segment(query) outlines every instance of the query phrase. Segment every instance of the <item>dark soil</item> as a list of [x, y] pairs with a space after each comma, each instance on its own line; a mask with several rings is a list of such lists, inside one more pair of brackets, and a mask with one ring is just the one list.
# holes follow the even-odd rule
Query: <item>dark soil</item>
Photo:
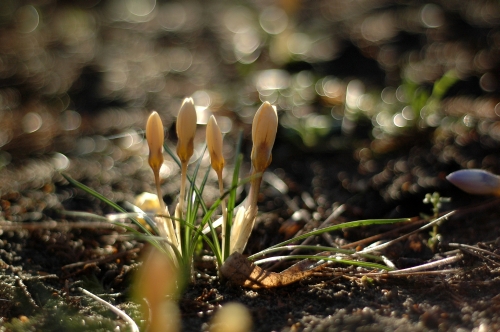
[[[281, 124], [269, 172], [272, 176], [264, 182], [259, 204], [260, 215], [245, 253], [254, 253], [293, 235], [318, 227], [336, 208], [345, 209], [334, 222], [379, 218], [412, 218], [413, 226], [378, 239], [389, 240], [421, 226], [423, 215], [432, 215], [432, 206], [422, 203], [426, 193], [438, 192], [452, 201], [441, 206], [441, 212], [457, 212], [439, 227], [440, 241], [433, 251], [428, 245], [428, 229], [387, 248], [384, 254], [401, 269], [460, 254], [460, 261], [431, 270], [454, 269], [452, 273], [421, 274], [367, 278], [368, 269], [332, 264], [318, 271], [315, 276], [281, 289], [247, 290], [216, 278], [215, 266], [199, 259], [196, 264], [196, 279], [179, 298], [183, 331], [208, 330], [208, 323], [219, 306], [231, 301], [241, 302], [251, 311], [255, 331], [500, 331], [500, 214], [498, 198], [471, 196], [448, 184], [444, 176], [461, 168], [483, 168], [500, 175], [500, 136], [498, 132], [500, 109], [500, 8], [497, 1], [435, 1], [428, 5], [417, 1], [297, 1], [281, 2], [284, 11], [288, 14], [289, 30], [275, 34], [263, 31], [257, 18], [279, 2], [263, 1], [243, 3], [245, 10], [226, 1], [157, 2], [153, 17], [133, 15], [120, 1], [34, 1], [21, 5], [12, 0], [0, 6], [0, 273], [0, 331], [83, 331], [127, 329], [113, 313], [81, 294], [77, 287], [85, 288], [126, 311], [140, 322], [139, 305], [131, 300], [130, 289], [144, 243], [126, 236], [122, 229], [96, 219], [67, 213], [72, 210], [105, 215], [116, 211], [74, 187], [61, 176], [61, 171], [118, 203], [131, 202], [139, 192], [154, 192], [152, 173], [147, 164], [147, 147], [141, 133], [150, 110], [157, 109], [167, 128], [167, 140], [175, 144], [174, 120], [182, 97], [194, 94], [198, 106], [209, 97], [208, 109], [233, 127], [225, 137], [227, 159], [232, 161], [238, 129], [243, 129], [244, 177], [249, 167], [251, 116], [263, 99], [275, 97]], [[372, 226], [330, 233], [330, 242], [319, 236], [313, 243], [342, 246], [392, 230], [395, 226]], [[280, 91], [260, 90], [257, 79], [266, 69], [283, 69], [290, 82]], [[377, 106], [348, 111], [344, 94], [354, 80], [363, 84], [363, 94]], [[298, 32], [316, 42], [305, 53], [279, 52], [280, 38]], [[162, 188], [165, 200], [170, 206], [178, 193], [180, 174], [169, 158]], [[234, 48], [245, 35], [234, 37], [243, 26], [256, 28], [260, 39], [257, 50], [240, 56]], [[434, 83], [452, 69], [459, 79], [438, 99], [420, 105], [418, 98], [431, 93]], [[401, 126], [387, 125], [376, 116], [384, 112], [402, 113], [404, 105], [423, 108]], [[328, 129], [311, 126], [298, 135], [308, 116], [328, 116]], [[343, 94], [339, 98], [316, 87], [334, 78]], [[208, 205], [218, 196], [213, 176], [205, 193]], [[398, 89], [416, 89], [412, 95], [397, 101]], [[485, 250], [458, 249], [450, 243], [464, 244]], [[203, 144], [204, 126], [200, 126], [198, 146]], [[295, 83], [309, 77], [313, 84]]]

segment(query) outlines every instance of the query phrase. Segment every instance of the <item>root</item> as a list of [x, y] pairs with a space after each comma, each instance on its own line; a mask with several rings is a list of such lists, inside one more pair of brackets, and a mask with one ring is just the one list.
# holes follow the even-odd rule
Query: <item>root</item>
[[280, 287], [294, 283], [312, 275], [315, 269], [305, 270], [310, 264], [308, 260], [302, 261], [279, 273], [267, 271], [252, 263], [248, 259], [238, 252], [234, 252], [225, 261], [221, 268], [222, 275], [234, 284], [253, 289]]

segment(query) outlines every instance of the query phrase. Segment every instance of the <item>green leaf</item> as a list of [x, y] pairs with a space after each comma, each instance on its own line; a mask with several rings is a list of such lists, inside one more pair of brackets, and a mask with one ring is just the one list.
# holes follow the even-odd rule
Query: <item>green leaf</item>
[[[320, 235], [327, 232], [335, 231], [340, 229], [373, 225], [398, 223], [411, 221], [409, 218], [401, 218], [399, 219], [373, 219], [354, 221], [336, 225], [331, 226], [309, 232], [283, 242], [277, 244], [268, 248], [269, 249], [274, 248], [281, 247], [294, 242], [307, 238], [311, 236]], [[261, 254], [259, 253], [252, 255], [247, 258], [251, 260], [256, 256]]]
[[[127, 213], [128, 212], [117, 204], [107, 198], [101, 194], [87, 186], [81, 183], [67, 175], [63, 173], [60, 174], [71, 184], [76, 187], [81, 189], [92, 196], [98, 199], [107, 204], [116, 210], [123, 213]], [[130, 217], [128, 218], [145, 233], [151, 235], [148, 229], [143, 226], [137, 219]]]
[[287, 245], [282, 247], [270, 248], [263, 250], [257, 254], [252, 255], [251, 258], [254, 259], [261, 256], [267, 255], [271, 253], [288, 250], [293, 250], [300, 249], [322, 251], [327, 251], [335, 253], [339, 253], [349, 255], [354, 255], [374, 260], [383, 261], [381, 257], [375, 255], [369, 254], [358, 254], [356, 250], [344, 249], [324, 246], [304, 245]]
[[442, 99], [442, 98], [446, 93], [459, 79], [455, 71], [453, 70], [449, 70], [438, 80], [435, 82], [433, 88], [431, 97], [434, 98], [438, 99]]
[[261, 264], [269, 262], [286, 260], [303, 259], [317, 260], [330, 261], [344, 264], [357, 266], [375, 269], [380, 269], [390, 271], [395, 270], [387, 266], [375, 263], [360, 261], [340, 259], [336, 257], [329, 257], [309, 255], [288, 255], [286, 256], [280, 256], [272, 257], [260, 260], [255, 262], [254, 264]]

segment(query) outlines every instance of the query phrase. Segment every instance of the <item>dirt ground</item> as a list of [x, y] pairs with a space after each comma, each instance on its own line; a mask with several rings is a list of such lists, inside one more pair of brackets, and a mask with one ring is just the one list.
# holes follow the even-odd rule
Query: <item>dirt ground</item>
[[[80, 286], [115, 304], [145, 326], [130, 293], [132, 277], [139, 267], [144, 242], [128, 237], [121, 228], [71, 211], [106, 215], [116, 211], [70, 185], [59, 173], [63, 172], [119, 203], [130, 201], [142, 191], [154, 192], [152, 173], [147, 164], [147, 147], [142, 133], [149, 110], [158, 110], [167, 128], [167, 140], [175, 144], [174, 116], [183, 97], [193, 95], [202, 116], [213, 112], [226, 129], [225, 154], [232, 161], [239, 128], [243, 131], [244, 177], [248, 173], [251, 146], [249, 122], [259, 104], [266, 99], [278, 105], [280, 124], [271, 164], [259, 198], [259, 217], [245, 254], [255, 253], [298, 233], [316, 228], [337, 209], [342, 209], [334, 223], [373, 218], [412, 218], [411, 225], [377, 239], [387, 241], [421, 226], [424, 217], [432, 214], [431, 205], [422, 203], [426, 194], [436, 192], [452, 201], [442, 204], [440, 212], [456, 211], [439, 229], [440, 240], [434, 251], [428, 246], [429, 230], [421, 231], [382, 252], [401, 269], [458, 255], [456, 262], [430, 269], [441, 273], [393, 275], [366, 278], [367, 269], [332, 264], [292, 286], [251, 291], [220, 280], [211, 261], [199, 259], [195, 263], [196, 279], [178, 299], [183, 331], [205, 331], [213, 314], [224, 303], [236, 301], [250, 309], [255, 331], [500, 331], [500, 199], [465, 194], [446, 181], [445, 175], [462, 168], [482, 168], [500, 175], [500, 140], [498, 121], [500, 114], [500, 9], [497, 2], [420, 1], [264, 1], [233, 3], [223, 1], [155, 2], [141, 6], [133, 1], [36, 1], [19, 4], [14, 0], [4, 2], [0, 16], [0, 317], [3, 331], [115, 331], [127, 328], [124, 322], [79, 291]], [[396, 229], [394, 225], [348, 229], [313, 239], [316, 244], [343, 246]], [[179, 170], [167, 157], [162, 188], [167, 205], [174, 202], [179, 189]], [[208, 205], [217, 197], [214, 174], [205, 193]], [[455, 80], [440, 95], [436, 88], [450, 72]], [[202, 145], [204, 130], [200, 124], [197, 152]], [[357, 245], [360, 249], [376, 240]]]

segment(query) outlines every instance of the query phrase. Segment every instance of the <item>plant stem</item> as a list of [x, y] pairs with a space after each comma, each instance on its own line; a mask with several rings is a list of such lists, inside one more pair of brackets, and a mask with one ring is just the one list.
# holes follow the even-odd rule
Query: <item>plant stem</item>
[[234, 242], [232, 245], [233, 249], [231, 249], [232, 252], [237, 251], [242, 253], [247, 243], [253, 228], [255, 222], [257, 211], [257, 203], [260, 186], [262, 180], [261, 173], [252, 170], [251, 177], [253, 178], [250, 182], [250, 190], [248, 194], [243, 218], [242, 223], [237, 226]]
[[182, 162], [181, 165], [181, 184], [180, 188], [179, 207], [179, 215], [177, 220], [176, 218], [176, 229], [178, 238], [180, 239], [180, 233], [181, 223], [179, 219], [183, 218], [183, 214], [185, 201], [186, 183], [187, 175], [187, 166], [188, 166], [187, 162]]
[[[180, 250], [178, 241], [178, 237], [176, 237], [175, 231], [173, 228], [172, 221], [169, 215], [162, 197], [163, 197], [161, 192], [160, 183], [159, 170], [153, 170], [155, 181], [158, 199], [162, 213], [161, 219], [167, 226], [167, 230], [169, 239], [176, 248]], [[175, 254], [171, 257], [175, 258]]]
[[154, 174], [155, 182], [157, 193], [158, 200], [160, 205], [161, 211], [165, 211], [166, 209], [166, 207], [162, 197], [163, 197], [161, 192], [160, 183], [159, 170], [153, 170]]
[[[228, 228], [227, 221], [227, 214], [225, 200], [224, 198], [221, 203], [222, 215], [223, 218], [221, 231], [222, 243], [222, 260], [223, 262], [228, 255], [229, 253], [229, 241], [227, 241], [228, 245], [226, 249], [226, 239], [229, 238], [227, 232]], [[218, 178], [220, 195], [222, 196], [224, 193], [222, 174], [222, 171], [218, 171], [217, 174]]]
[[257, 172], [253, 170], [251, 174], [252, 177], [250, 189], [248, 196], [248, 198], [246, 204], [246, 208], [254, 206], [256, 207], [257, 205], [259, 191], [262, 180], [262, 176]]

